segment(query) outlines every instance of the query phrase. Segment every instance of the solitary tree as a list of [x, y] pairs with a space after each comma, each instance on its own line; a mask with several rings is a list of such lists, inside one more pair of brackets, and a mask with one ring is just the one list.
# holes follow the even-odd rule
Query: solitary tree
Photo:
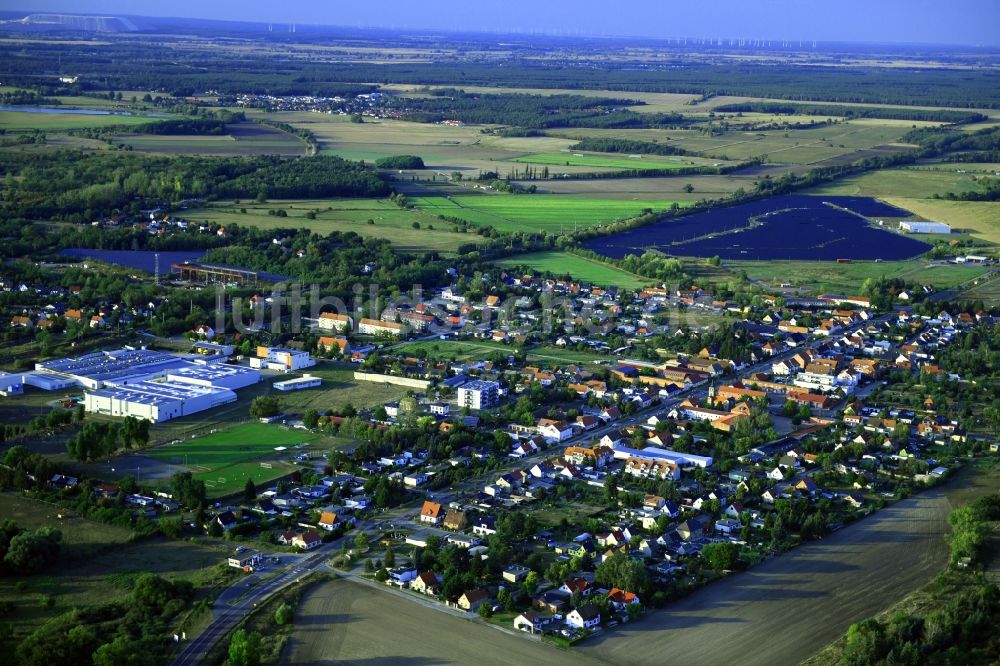
[[245, 486], [244, 493], [244, 497], [246, 501], [251, 502], [255, 500], [257, 496], [257, 492], [253, 480], [248, 478]]

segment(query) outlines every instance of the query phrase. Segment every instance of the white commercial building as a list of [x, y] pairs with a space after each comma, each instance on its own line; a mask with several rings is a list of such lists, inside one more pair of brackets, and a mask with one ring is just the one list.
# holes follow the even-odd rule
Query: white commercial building
[[681, 467], [697, 467], [706, 468], [712, 465], [713, 457], [702, 456], [656, 447], [647, 447], [640, 450], [622, 446], [614, 446], [614, 459], [624, 460], [633, 457], [657, 460], [662, 460], [670, 462]]
[[924, 221], [905, 221], [900, 223], [900, 229], [909, 233], [928, 234], [951, 234], [951, 227], [944, 223]]
[[261, 346], [257, 348], [256, 358], [250, 358], [250, 367], [284, 371], [292, 371], [314, 366], [315, 362], [306, 351], [274, 347], [270, 348]]
[[478, 380], [469, 382], [459, 387], [457, 396], [459, 406], [477, 410], [489, 408], [497, 404], [499, 400], [499, 383], [491, 381], [482, 381]]
[[273, 383], [273, 388], [280, 391], [292, 391], [319, 387], [322, 381], [321, 378], [306, 374], [301, 377]]
[[261, 381], [261, 375], [257, 370], [245, 367], [218, 363], [213, 364], [191, 364], [168, 372], [165, 377], [168, 382], [190, 384], [198, 386], [224, 388], [235, 390], [249, 386]]
[[169, 371], [188, 365], [187, 360], [168, 353], [142, 349], [127, 349], [95, 352], [76, 357], [69, 357], [36, 363], [36, 372], [40, 375], [46, 374], [67, 380], [83, 388], [98, 389], [106, 385], [122, 385], [162, 377]]
[[88, 392], [85, 396], [85, 409], [90, 412], [112, 416], [142, 418], [154, 423], [189, 415], [236, 401], [237, 396], [231, 389], [223, 388], [198, 386], [191, 383], [139, 381], [126, 386], [110, 387]]
[[0, 396], [8, 397], [24, 393], [25, 376], [18, 374], [11, 374], [0, 372]]

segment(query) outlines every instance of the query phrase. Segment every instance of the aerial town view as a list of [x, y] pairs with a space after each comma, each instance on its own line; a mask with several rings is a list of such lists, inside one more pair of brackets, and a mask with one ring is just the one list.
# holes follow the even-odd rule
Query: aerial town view
[[500, 6], [443, 0], [428, 2], [3, 0], [0, 20], [0, 666], [547, 665], [1000, 665], [1000, 5], [993, 0], [622, 2], [512, 0]]

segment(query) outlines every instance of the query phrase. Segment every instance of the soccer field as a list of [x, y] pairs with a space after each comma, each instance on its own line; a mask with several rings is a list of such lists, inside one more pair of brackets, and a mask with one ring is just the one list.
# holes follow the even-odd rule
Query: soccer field
[[289, 463], [273, 459], [276, 454], [275, 447], [294, 447], [308, 443], [317, 438], [315, 434], [306, 431], [290, 429], [282, 426], [258, 423], [249, 423], [229, 429], [152, 449], [146, 455], [161, 461], [184, 466], [190, 468], [195, 478], [205, 481], [210, 496], [224, 495], [242, 489], [248, 478], [256, 483], [270, 480], [288, 473], [292, 467]]

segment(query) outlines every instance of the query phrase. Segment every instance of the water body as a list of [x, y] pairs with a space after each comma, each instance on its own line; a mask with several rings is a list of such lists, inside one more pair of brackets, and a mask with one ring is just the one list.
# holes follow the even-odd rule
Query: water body
[[931, 246], [915, 238], [884, 230], [871, 222], [876, 219], [911, 217], [909, 212], [871, 198], [842, 196], [785, 195], [663, 220], [643, 227], [587, 241], [585, 246], [603, 255], [618, 258], [655, 249], [674, 256], [719, 257], [732, 260], [832, 260], [843, 259], [870, 260], [897, 260], [910, 258], [927, 251]]
[[[71, 248], [60, 251], [59, 255], [83, 259], [88, 258], [126, 267], [137, 269], [152, 274], [155, 270], [155, 251], [147, 250], [106, 250], [82, 248]], [[188, 251], [160, 251], [160, 269], [163, 274], [169, 272], [171, 264], [197, 260], [203, 257], [205, 253], [202, 249]]]

